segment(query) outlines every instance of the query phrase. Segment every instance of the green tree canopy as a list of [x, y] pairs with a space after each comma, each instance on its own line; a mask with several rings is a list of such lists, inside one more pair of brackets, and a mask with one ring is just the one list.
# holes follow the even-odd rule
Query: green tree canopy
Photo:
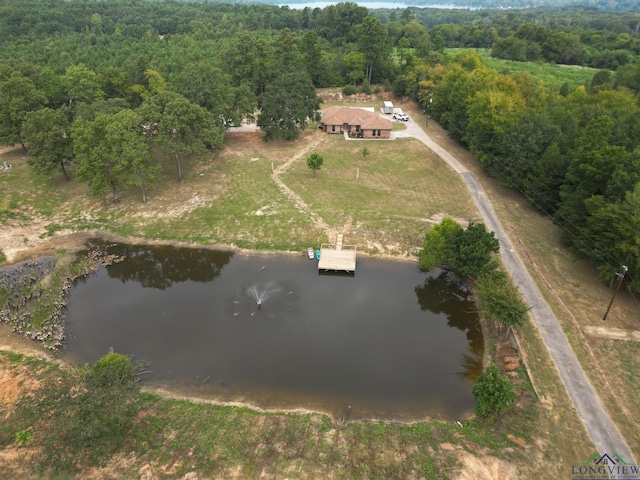
[[370, 84], [374, 78], [373, 71], [381, 71], [384, 65], [389, 61], [392, 49], [389, 41], [388, 32], [386, 26], [373, 16], [366, 16], [360, 25], [354, 26], [355, 36], [357, 40], [358, 50], [363, 53], [366, 66], [365, 77]]
[[459, 231], [453, 239], [451, 250], [450, 264], [452, 269], [458, 276], [465, 277], [469, 276], [475, 278], [484, 273], [495, 270], [496, 266], [491, 254], [499, 252], [499, 243], [495, 236], [494, 232], [488, 232], [484, 224], [471, 222], [465, 230]]
[[216, 149], [221, 148], [224, 138], [224, 131], [222, 126], [215, 127], [212, 115], [203, 108], [190, 102], [183, 96], [173, 92], [165, 91], [157, 94], [144, 101], [138, 111], [141, 117], [145, 133], [152, 145], [157, 147], [174, 157], [178, 181], [182, 181], [181, 158], [188, 153], [200, 153], [206, 151], [207, 147]]
[[516, 286], [510, 282], [504, 273], [495, 271], [490, 274], [479, 277], [474, 283], [474, 291], [478, 310], [482, 317], [494, 322], [498, 322], [503, 325], [516, 326], [522, 325], [526, 321], [527, 317], [528, 308]]
[[269, 86], [261, 98], [261, 111], [259, 115], [257, 124], [265, 131], [264, 141], [281, 138], [291, 140], [296, 139], [299, 134], [298, 128], [304, 129], [308, 120], [317, 118], [321, 100], [316, 94], [309, 75], [303, 72], [291, 72], [280, 77]]
[[131, 110], [123, 110], [113, 115], [100, 113], [92, 122], [81, 119], [76, 120], [73, 127], [74, 149], [78, 163], [77, 178], [88, 182], [94, 195], [101, 196], [111, 190], [115, 202], [119, 201], [119, 190], [127, 185], [141, 188], [143, 201], [146, 201], [145, 187], [155, 178], [156, 168], [151, 165], [151, 156], [148, 143], [142, 132], [141, 116]]
[[69, 101], [75, 103], [92, 103], [105, 97], [104, 93], [101, 88], [99, 78], [95, 72], [83, 64], [78, 64], [67, 68], [63, 80], [63, 84], [68, 97]]
[[307, 164], [309, 168], [313, 171], [313, 175], [315, 179], [316, 171], [320, 170], [324, 162], [324, 160], [323, 156], [319, 154], [314, 152], [307, 159]]
[[47, 100], [43, 93], [37, 90], [32, 81], [28, 78], [23, 76], [16, 71], [5, 81], [0, 83], [0, 144], [11, 146], [20, 143], [26, 151], [24, 140], [22, 136], [22, 126], [27, 113], [43, 108]]
[[27, 113], [22, 130], [22, 135], [28, 147], [30, 157], [29, 162], [36, 172], [48, 174], [56, 170], [60, 170], [68, 181], [70, 178], [66, 169], [73, 159], [73, 145], [71, 137], [71, 126], [69, 109], [64, 106], [56, 110], [47, 108]]
[[476, 405], [476, 413], [482, 417], [494, 415], [500, 415], [506, 412], [512, 405], [516, 397], [515, 392], [508, 377], [501, 374], [497, 366], [492, 364], [478, 377], [477, 381], [472, 390]]
[[437, 267], [443, 266], [449, 263], [452, 255], [451, 249], [455, 238], [458, 236], [463, 229], [456, 221], [449, 217], [445, 217], [440, 223], [435, 225], [425, 236], [423, 247], [419, 254], [419, 267], [423, 270], [429, 271]]

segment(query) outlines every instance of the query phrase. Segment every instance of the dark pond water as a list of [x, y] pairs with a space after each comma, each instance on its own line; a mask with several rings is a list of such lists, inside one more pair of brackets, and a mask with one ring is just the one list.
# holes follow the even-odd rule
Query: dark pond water
[[164, 385], [187, 395], [250, 403], [265, 408], [305, 408], [353, 418], [389, 418], [407, 420], [429, 417], [459, 419], [473, 409], [472, 381], [481, 370], [483, 341], [471, 296], [444, 272], [421, 273], [415, 264], [359, 257], [355, 276], [319, 275], [316, 262], [301, 256], [265, 256], [183, 248], [115, 245], [110, 250], [127, 256], [125, 261], [102, 269], [75, 284], [68, 297], [68, 348], [62, 357], [73, 362], [93, 362], [111, 349], [149, 363], [147, 382]]

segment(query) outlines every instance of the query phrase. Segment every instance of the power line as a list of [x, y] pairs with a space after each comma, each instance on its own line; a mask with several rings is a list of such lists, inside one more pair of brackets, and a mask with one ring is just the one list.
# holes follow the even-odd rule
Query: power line
[[[610, 261], [620, 266], [623, 262], [618, 259], [607, 249], [595, 243], [594, 248], [587, 244], [587, 239], [582, 229], [574, 224], [565, 217], [561, 215], [562, 219], [573, 227], [581, 236], [577, 235], [558, 218], [552, 215], [535, 199], [521, 188], [515, 187], [513, 189], [519, 192], [526, 198], [540, 211], [571, 236], [575, 241], [576, 247], [581, 248], [584, 253], [590, 253], [592, 257], [599, 259], [602, 263], [608, 266], [611, 270], [615, 271], [619, 267], [614, 267]], [[521, 184], [529, 188], [530, 191], [535, 191], [526, 180], [522, 180], [511, 170], [508, 167], [502, 168], [492, 164], [492, 168], [494, 168], [502, 175], [504, 179], [512, 182], [516, 176]], [[627, 291], [640, 310], [640, 303], [631, 288], [635, 283], [631, 277], [631, 274], [627, 272], [630, 282], [623, 278], [628, 287]], [[549, 207], [553, 205], [543, 198], [538, 198]], [[609, 261], [604, 256], [608, 257]]]

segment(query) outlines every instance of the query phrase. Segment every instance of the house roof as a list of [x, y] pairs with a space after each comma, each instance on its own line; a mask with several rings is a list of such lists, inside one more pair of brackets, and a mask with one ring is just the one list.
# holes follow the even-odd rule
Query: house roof
[[370, 129], [391, 130], [392, 126], [390, 121], [381, 117], [376, 113], [359, 108], [352, 108], [337, 106], [333, 106], [325, 109], [322, 114], [321, 122], [326, 125], [341, 125], [345, 124], [354, 125], [359, 125], [361, 129]]

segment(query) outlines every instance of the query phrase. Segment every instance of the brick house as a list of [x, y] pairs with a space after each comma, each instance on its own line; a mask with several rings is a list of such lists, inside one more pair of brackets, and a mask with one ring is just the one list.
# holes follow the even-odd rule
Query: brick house
[[350, 137], [355, 138], [370, 138], [368, 139], [382, 138], [389, 139], [392, 128], [392, 122], [382, 117], [378, 114], [361, 108], [352, 108], [337, 106], [333, 106], [323, 110], [321, 120], [319, 126], [324, 132], [340, 134], [347, 132]]

